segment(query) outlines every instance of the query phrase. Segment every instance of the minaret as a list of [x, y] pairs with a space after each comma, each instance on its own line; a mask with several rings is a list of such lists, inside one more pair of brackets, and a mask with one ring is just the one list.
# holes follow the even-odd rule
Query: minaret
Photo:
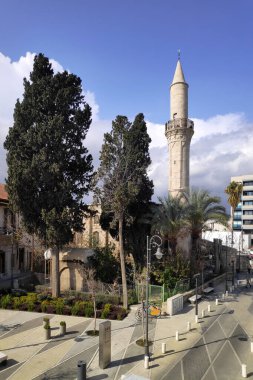
[[180, 60], [180, 55], [179, 55], [174, 77], [170, 89], [170, 120], [165, 125], [165, 135], [168, 141], [169, 153], [169, 193], [173, 196], [177, 195], [180, 193], [189, 193], [189, 166], [190, 144], [194, 131], [194, 122], [188, 119], [188, 85], [185, 80]]

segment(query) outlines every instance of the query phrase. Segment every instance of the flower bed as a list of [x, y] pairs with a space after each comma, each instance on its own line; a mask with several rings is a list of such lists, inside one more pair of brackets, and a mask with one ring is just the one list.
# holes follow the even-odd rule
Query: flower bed
[[[30, 311], [47, 313], [52, 314], [68, 315], [81, 316], [90, 318], [94, 317], [93, 301], [89, 300], [84, 300], [81, 298], [76, 297], [72, 295], [68, 297], [52, 298], [51, 294], [47, 293], [28, 293], [27, 295], [18, 297], [11, 294], [5, 294], [0, 297], [0, 308], [5, 309], [10, 309], [24, 311]], [[125, 318], [128, 312], [121, 306], [109, 303], [106, 303], [100, 300], [97, 304], [97, 318], [108, 319], [114, 319], [121, 320]]]

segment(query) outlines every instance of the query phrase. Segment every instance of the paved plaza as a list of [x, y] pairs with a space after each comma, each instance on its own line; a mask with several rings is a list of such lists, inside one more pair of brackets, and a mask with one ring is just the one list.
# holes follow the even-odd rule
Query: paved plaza
[[[253, 314], [252, 290], [242, 285], [222, 301], [224, 283], [215, 288], [215, 293], [207, 297], [199, 303], [199, 323], [195, 324], [195, 313], [194, 306], [188, 304], [180, 314], [170, 317], [164, 317], [150, 322], [149, 327], [150, 338], [154, 341], [150, 349], [151, 353], [150, 369], [144, 369], [144, 349], [136, 344], [136, 340], [143, 336], [142, 325], [135, 322], [135, 312], [134, 307], [125, 321], [112, 321], [112, 361], [108, 368], [101, 370], [98, 363], [98, 337], [91, 337], [86, 335], [85, 331], [93, 328], [93, 319], [69, 316], [49, 315], [52, 329], [52, 336], [51, 340], [45, 340], [42, 324], [44, 314], [6, 310], [0, 310], [0, 350], [8, 355], [8, 361], [6, 366], [0, 366], [0, 379], [22, 380], [63, 379], [71, 380], [77, 378], [77, 361], [84, 360], [87, 364], [87, 379], [91, 380], [116, 379], [191, 380], [236, 380], [241, 379], [241, 367], [243, 363], [247, 365], [248, 378], [253, 378], [253, 353], [251, 353], [251, 337], [253, 333], [252, 312]], [[67, 333], [64, 337], [60, 335], [59, 322], [64, 319], [67, 324]], [[166, 343], [166, 354], [161, 353], [162, 343]], [[191, 322], [192, 331], [187, 331], [187, 322]], [[218, 295], [220, 299], [219, 305], [215, 305], [215, 299]], [[179, 331], [179, 342], [175, 338], [176, 331]], [[201, 317], [202, 310], [206, 310], [205, 316]], [[211, 306], [211, 312], [207, 311], [209, 302]]]

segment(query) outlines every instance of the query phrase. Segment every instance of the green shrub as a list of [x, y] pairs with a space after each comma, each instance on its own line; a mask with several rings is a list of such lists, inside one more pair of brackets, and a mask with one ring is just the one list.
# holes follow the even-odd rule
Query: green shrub
[[28, 293], [26, 297], [27, 297], [27, 302], [30, 302], [31, 301], [35, 303], [36, 301], [37, 303], [37, 294], [35, 293]]
[[12, 304], [14, 309], [17, 310], [18, 310], [21, 304], [21, 302], [20, 297], [13, 297], [12, 300]]
[[102, 319], [106, 319], [108, 316], [111, 310], [112, 305], [110, 304], [105, 304], [102, 312], [101, 317]]
[[81, 301], [76, 301], [74, 305], [72, 306], [71, 310], [71, 314], [75, 316], [80, 315], [80, 314], [82, 310]]
[[60, 326], [66, 326], [66, 322], [64, 321], [60, 321]]
[[54, 300], [54, 304], [56, 309], [56, 313], [59, 314], [63, 314], [64, 306], [64, 300], [60, 298], [58, 298], [55, 302]]
[[94, 315], [94, 309], [90, 307], [86, 307], [88, 308], [85, 308], [84, 312], [84, 316], [88, 318], [92, 318]]
[[11, 295], [8, 294], [1, 297], [1, 306], [3, 309], [7, 309], [12, 303], [12, 299]]
[[30, 300], [27, 304], [27, 310], [30, 311], [34, 311], [35, 307], [35, 303], [31, 301]]
[[45, 300], [41, 302], [41, 308], [42, 312], [46, 312], [47, 311], [47, 307], [50, 305], [50, 301], [46, 300]]

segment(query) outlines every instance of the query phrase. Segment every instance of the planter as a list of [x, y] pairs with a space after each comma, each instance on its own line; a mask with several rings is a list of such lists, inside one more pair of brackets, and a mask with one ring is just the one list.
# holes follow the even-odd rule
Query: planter
[[51, 337], [51, 329], [49, 328], [44, 328], [45, 334], [45, 340], [49, 340]]
[[60, 325], [60, 333], [61, 335], [65, 335], [66, 333], [66, 325]]

